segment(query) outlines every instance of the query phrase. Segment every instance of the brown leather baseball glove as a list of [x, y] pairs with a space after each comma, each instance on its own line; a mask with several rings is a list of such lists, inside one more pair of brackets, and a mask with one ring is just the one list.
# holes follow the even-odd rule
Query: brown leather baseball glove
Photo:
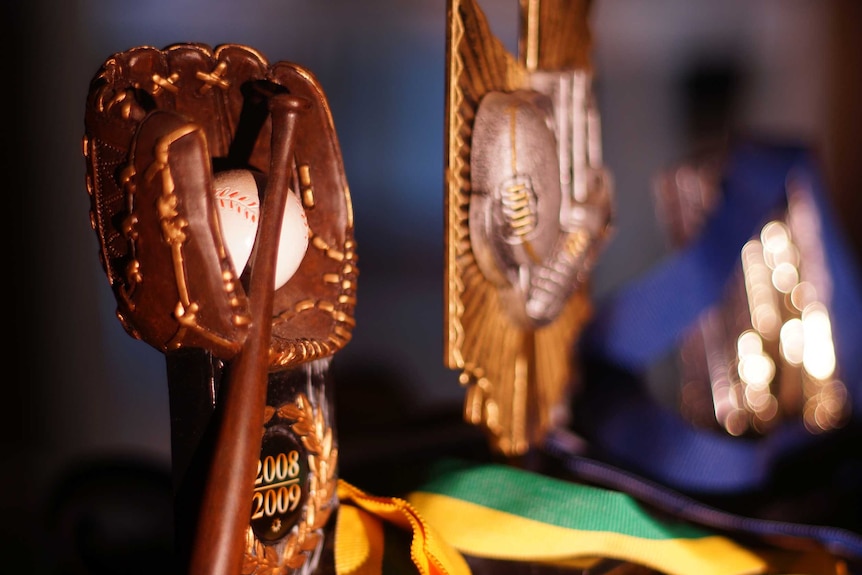
[[212, 49], [204, 44], [177, 44], [166, 48], [138, 47], [109, 57], [92, 80], [86, 105], [84, 151], [87, 161], [87, 188], [91, 198], [91, 223], [99, 238], [100, 258], [116, 297], [118, 318], [130, 334], [162, 351], [186, 347], [202, 347], [227, 360], [238, 352], [247, 333], [248, 301], [241, 280], [245, 270], [235, 270], [222, 242], [213, 194], [213, 174], [242, 167], [267, 175], [270, 167], [271, 120], [266, 109], [267, 93], [287, 92], [317, 104], [297, 119], [295, 148], [290, 179], [292, 190], [300, 196], [310, 228], [309, 247], [297, 273], [274, 294], [270, 363], [273, 370], [333, 354], [350, 339], [354, 318], [356, 268], [351, 201], [330, 111], [318, 82], [309, 71], [285, 61], [270, 65], [263, 56], [249, 47], [227, 44]]

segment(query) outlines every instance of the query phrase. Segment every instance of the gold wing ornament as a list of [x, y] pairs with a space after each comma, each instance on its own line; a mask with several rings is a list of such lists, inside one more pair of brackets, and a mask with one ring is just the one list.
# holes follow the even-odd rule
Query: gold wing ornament
[[590, 312], [587, 283], [591, 269], [611, 230], [613, 201], [610, 174], [602, 167], [599, 116], [592, 94], [591, 41], [588, 24], [590, 0], [520, 0], [519, 57], [515, 58], [493, 34], [476, 0], [448, 0], [445, 192], [446, 263], [445, 362], [448, 368], [461, 370], [460, 381], [466, 388], [465, 419], [487, 429], [493, 449], [507, 456], [521, 456], [541, 441], [550, 429], [567, 423], [567, 401], [573, 388], [572, 349]]

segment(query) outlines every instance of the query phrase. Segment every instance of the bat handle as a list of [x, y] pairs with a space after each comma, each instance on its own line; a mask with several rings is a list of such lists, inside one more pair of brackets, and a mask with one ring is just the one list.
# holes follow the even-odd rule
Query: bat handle
[[223, 409], [214, 452], [201, 503], [190, 563], [190, 573], [197, 575], [237, 575], [241, 570], [245, 530], [250, 522], [251, 496], [261, 446], [266, 400], [274, 292], [273, 288], [280, 232], [292, 167], [291, 162], [296, 136], [296, 122], [299, 114], [312, 106], [308, 100], [285, 93], [270, 95], [268, 102], [272, 123], [271, 160], [270, 173], [266, 185], [252, 259], [248, 292], [251, 318], [248, 335], [240, 352], [227, 368], [224, 393], [220, 402]]

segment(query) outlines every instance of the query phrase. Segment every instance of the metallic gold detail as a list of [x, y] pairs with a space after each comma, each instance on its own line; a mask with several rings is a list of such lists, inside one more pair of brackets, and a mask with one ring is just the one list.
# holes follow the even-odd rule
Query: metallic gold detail
[[[293, 309], [294, 313], [301, 313], [316, 309], [331, 315], [336, 321], [350, 326], [355, 326], [355, 320], [350, 313], [339, 309], [339, 305], [347, 303], [351, 304], [355, 303], [355, 299], [348, 296], [340, 296], [337, 304], [327, 301], [322, 301], [304, 300], [295, 304]], [[282, 319], [287, 319], [287, 314], [281, 314]]]
[[123, 283], [119, 287], [119, 296], [123, 299], [130, 310], [135, 310], [136, 306], [133, 296], [136, 288], [143, 280], [139, 262], [136, 258], [136, 248], [138, 236], [137, 229], [138, 220], [135, 210], [135, 185], [133, 177], [136, 173], [134, 166], [130, 164], [121, 170], [120, 179], [124, 190], [127, 215], [122, 222], [120, 232], [129, 244], [130, 259], [125, 267]]
[[[269, 65], [267, 60], [261, 52], [248, 46], [242, 46], [242, 50], [246, 53], [254, 56], [255, 59], [261, 66], [266, 67]], [[221, 62], [224, 57], [223, 52], [236, 47], [236, 45], [227, 44], [223, 44], [216, 47], [211, 53], [213, 58]], [[210, 50], [204, 50], [204, 53], [210, 53]]]
[[588, 18], [593, 0], [520, 0], [521, 33], [519, 37], [519, 60], [526, 70], [531, 71], [537, 70], [590, 69], [592, 41]]
[[285, 575], [301, 568], [323, 541], [323, 529], [336, 507], [337, 467], [338, 451], [333, 430], [329, 424], [323, 408], [327, 399], [322, 391], [313, 403], [303, 392], [298, 394], [294, 402], [281, 405], [274, 409], [268, 406], [266, 423], [276, 416], [292, 422], [291, 429], [299, 438], [308, 453], [308, 497], [299, 520], [283, 539], [272, 545], [266, 545], [256, 537], [250, 524], [246, 531], [246, 547], [241, 571], [242, 575]]
[[[97, 108], [100, 113], [106, 113], [118, 110], [118, 116], [124, 120], [130, 120], [133, 114], [133, 110], [142, 110], [137, 103], [131, 89], [124, 90], [116, 93], [112, 91], [110, 81], [106, 81], [103, 87], [97, 91], [96, 104]], [[115, 67], [116, 61], [109, 61]], [[104, 72], [102, 77], [104, 80]]]
[[338, 326], [335, 326], [334, 333], [346, 342], [350, 340], [352, 336], [352, 331], [347, 330]]
[[301, 312], [309, 309], [313, 309], [315, 305], [314, 300], [303, 300], [295, 304], [294, 308], [296, 312]]
[[349, 315], [341, 311], [333, 310], [332, 314], [336, 321], [350, 325], [355, 327], [355, 319]]
[[352, 259], [352, 253], [349, 254], [349, 258], [343, 253], [337, 250], [331, 248], [326, 251], [327, 256], [334, 260], [338, 261], [342, 261], [346, 259]]
[[125, 331], [129, 334], [136, 339], [141, 339], [139, 331], [128, 320], [119, 310], [116, 310], [115, 314]]
[[[243, 314], [232, 314], [232, 321], [233, 325], [238, 326], [246, 326], [250, 325], [251, 321], [250, 316]], [[240, 305], [239, 300], [231, 299], [230, 302], [232, 306], [236, 306]]]
[[139, 237], [138, 229], [137, 228], [139, 221], [136, 213], [130, 213], [127, 217], [123, 219], [121, 227], [122, 234], [131, 245], [131, 252], [134, 256], [136, 252], [136, 243]]
[[313, 189], [309, 187], [310, 188], [303, 188], [301, 194], [302, 203], [305, 209], [313, 209], [315, 206], [314, 194]]
[[[188, 279], [184, 261], [183, 248], [188, 238], [186, 232], [188, 221], [178, 213], [178, 201], [169, 162], [171, 145], [179, 139], [201, 130], [196, 124], [188, 124], [160, 138], [156, 143], [153, 161], [141, 176], [149, 180], [160, 179], [162, 192], [156, 200], [162, 239], [170, 247], [175, 283], [179, 300], [174, 308], [174, 318], [180, 326], [166, 346], [167, 349], [177, 349], [186, 330], [196, 331], [208, 339], [224, 346], [231, 345], [229, 340], [199, 325], [197, 321], [198, 303], [191, 301], [188, 289]], [[135, 210], [135, 169], [129, 164], [120, 175], [125, 188], [128, 214], [123, 223], [122, 232], [130, 243], [130, 253], [134, 256], [136, 250], [138, 217]], [[125, 286], [121, 293], [132, 310], [134, 306], [134, 287], [143, 281], [140, 264], [133, 256], [126, 268]], [[236, 310], [241, 302], [236, 298], [236, 277], [232, 271], [224, 269], [222, 277], [225, 292]], [[251, 319], [246, 315], [235, 313], [230, 320], [236, 325], [247, 325]]]
[[307, 164], [303, 164], [298, 167], [302, 203], [305, 209], [313, 209], [315, 206], [315, 201], [310, 172], [310, 166]]
[[516, 174], [520, 171], [518, 170], [517, 153], [516, 123], [517, 117], [517, 107], [511, 104], [507, 110], [509, 118], [509, 129], [510, 151], [510, 169], [512, 174]]
[[311, 245], [320, 250], [324, 252], [329, 249], [329, 246], [324, 239], [317, 235], [316, 235], [311, 238]]
[[335, 349], [317, 340], [299, 339], [290, 342], [284, 345], [283, 348], [275, 352], [271, 352], [270, 362], [273, 367], [278, 369], [321, 358], [334, 353]]
[[[537, 223], [537, 215], [533, 205], [534, 201], [531, 189], [522, 182], [505, 187], [502, 199], [503, 211], [509, 221], [515, 235], [523, 244], [525, 250], [532, 261], [537, 263], [541, 260], [526, 237], [536, 229]], [[516, 129], [517, 109], [514, 105], [508, 109], [509, 119], [509, 134], [511, 154], [510, 161], [510, 169], [512, 174], [518, 174], [518, 163]]]
[[212, 72], [208, 73], [200, 71], [196, 71], [196, 77], [205, 83], [200, 89], [199, 92], [203, 94], [210, 90], [214, 85], [226, 91], [230, 86], [230, 82], [222, 77], [222, 76], [227, 68], [227, 62], [223, 61], [220, 61]]
[[122, 186], [127, 186], [130, 184], [130, 180], [134, 177], [136, 173], [134, 166], [131, 164], [122, 169], [120, 174], [120, 178]]
[[583, 253], [587, 248], [590, 242], [591, 237], [589, 232], [586, 229], [580, 228], [566, 235], [564, 248], [567, 253], [573, 256], [576, 256]]
[[99, 92], [98, 103], [99, 112], [104, 113], [109, 110], [114, 106], [122, 102], [126, 99], [128, 94], [125, 91], [110, 95], [110, 99], [106, 100], [105, 97], [109, 95], [103, 90]]
[[153, 74], [151, 79], [154, 85], [151, 93], [154, 95], [158, 94], [161, 89], [165, 90], [175, 94], [179, 92], [179, 88], [175, 84], [179, 77], [178, 73], [175, 72], [166, 79], [158, 74]]
[[353, 253], [351, 252], [345, 253], [332, 247], [323, 239], [319, 236], [315, 235], [311, 238], [311, 243], [313, 247], [324, 252], [327, 257], [340, 262], [346, 259], [353, 259]]
[[[356, 301], [354, 294], [350, 293], [354, 286], [353, 279], [357, 270], [352, 266], [344, 266], [337, 272], [324, 273], [318, 276], [327, 286], [336, 286], [343, 292], [334, 296], [334, 300], [317, 300], [308, 298], [297, 301], [274, 318], [274, 326], [289, 323], [299, 314], [318, 311], [329, 315], [336, 322], [325, 342], [317, 340], [283, 340], [276, 344], [271, 352], [270, 362], [273, 367], [283, 367], [327, 356], [342, 348], [351, 338], [350, 328], [356, 325], [352, 314]], [[336, 261], [342, 261], [348, 258], [343, 250], [355, 243], [351, 240], [345, 241], [341, 251], [334, 248], [318, 235], [312, 234], [311, 245], [327, 257]]]
[[513, 229], [514, 235], [523, 240], [523, 238], [535, 230], [537, 223], [535, 210], [531, 209], [530, 202], [529, 188], [522, 184], [507, 186], [503, 199], [503, 210], [507, 213]]
[[347, 187], [345, 184], [344, 191], [346, 203], [347, 218], [347, 222], [348, 226], [352, 229], [354, 224], [354, 220], [351, 195], [348, 185]]
[[132, 99], [128, 99], [123, 105], [121, 110], [121, 114], [122, 118], [126, 120], [130, 120], [132, 116], [132, 111], [135, 103]]
[[151, 180], [160, 175], [162, 182], [162, 192], [157, 201], [157, 206], [163, 239], [171, 248], [175, 279], [181, 304], [186, 308], [192, 305], [189, 298], [182, 248], [187, 239], [185, 231], [189, 224], [187, 220], [179, 215], [177, 210], [178, 199], [175, 193], [175, 186], [169, 164], [169, 150], [172, 143], [182, 137], [195, 132], [195, 125], [188, 125], [160, 139], [155, 146], [154, 161], [147, 169], [143, 177]]
[[524, 41], [525, 50], [524, 53], [524, 63], [527, 69], [531, 71], [537, 69], [538, 65], [539, 35], [539, 4], [540, 0], [522, 0], [522, 6], [526, 5], [526, 21]]
[[178, 322], [185, 327], [194, 327], [196, 323], [196, 315], [200, 308], [198, 303], [192, 303], [185, 306], [181, 302], [176, 305], [174, 314]]
[[133, 213], [123, 219], [121, 227], [124, 237], [128, 240], [133, 242], [137, 240], [138, 238], [137, 224], [139, 223], [137, 214]]
[[125, 282], [130, 286], [134, 286], [142, 281], [142, 275], [140, 269], [140, 262], [137, 260], [130, 260], [126, 268], [126, 277]]
[[[528, 70], [511, 55], [492, 33], [476, 0], [448, 0], [445, 187], [445, 363], [449, 368], [463, 370], [458, 380], [467, 387], [464, 411], [465, 420], [486, 427], [493, 447], [505, 455], [518, 455], [541, 440], [551, 426], [561, 424], [559, 409], [572, 385], [571, 353], [580, 331], [591, 310], [586, 288], [575, 292], [556, 319], [544, 327], [529, 329], [515, 324], [507, 314], [498, 289], [480, 272], [472, 247], [469, 228], [472, 124], [482, 97], [492, 91], [510, 92], [528, 87]], [[522, 30], [519, 46], [521, 54], [531, 53], [531, 65], [540, 68], [582, 67], [588, 65], [589, 36], [585, 34], [587, 0], [543, 0], [540, 6], [530, 0], [522, 0]]]
[[312, 245], [316, 248], [320, 250], [325, 251], [329, 250], [329, 245], [319, 236], [315, 235], [312, 239]]
[[299, 177], [300, 183], [303, 188], [311, 187], [311, 183], [310, 166], [307, 164], [303, 164], [298, 167]]

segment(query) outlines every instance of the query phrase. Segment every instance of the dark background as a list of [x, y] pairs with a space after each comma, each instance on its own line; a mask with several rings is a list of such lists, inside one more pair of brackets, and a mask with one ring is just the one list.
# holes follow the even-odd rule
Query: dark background
[[[354, 338], [334, 360], [338, 395], [373, 398], [337, 415], [357, 437], [344, 439], [343, 455], [354, 460], [390, 447], [389, 456], [447, 440], [448, 422], [459, 420], [463, 393], [455, 373], [443, 367], [443, 182], [446, 1], [442, 0], [205, 1], [4, 1], [4, 177], [13, 184], [5, 189], [13, 264], [6, 272], [6, 309], [13, 312], [6, 324], [6, 374], [0, 406], [0, 474], [1, 550], [33, 566], [54, 535], [43, 523], [50, 495], [74, 466], [102, 459], [126, 458], [164, 469], [170, 457], [168, 408], [163, 356], [126, 335], [114, 315], [114, 300], [97, 259], [97, 239], [89, 226], [82, 151], [84, 103], [90, 79], [109, 55], [141, 44], [162, 47], [174, 42], [243, 43], [259, 49], [271, 61], [292, 60], [315, 72], [328, 96], [341, 145], [354, 205], [360, 272]], [[651, 267], [667, 250], [654, 216], [651, 185], [657, 171], [711, 139], [737, 129], [809, 142], [822, 154], [842, 225], [857, 251], [862, 244], [859, 221], [862, 172], [858, 158], [862, 136], [862, 4], [851, 0], [652, 0], [598, 0], [592, 12], [597, 93], [603, 118], [605, 162], [616, 176], [617, 230], [595, 273], [593, 287], [596, 299]], [[517, 33], [517, 0], [481, 2], [496, 33], [514, 50]], [[655, 392], [673, 405], [679, 387], [671, 374], [655, 377]]]

